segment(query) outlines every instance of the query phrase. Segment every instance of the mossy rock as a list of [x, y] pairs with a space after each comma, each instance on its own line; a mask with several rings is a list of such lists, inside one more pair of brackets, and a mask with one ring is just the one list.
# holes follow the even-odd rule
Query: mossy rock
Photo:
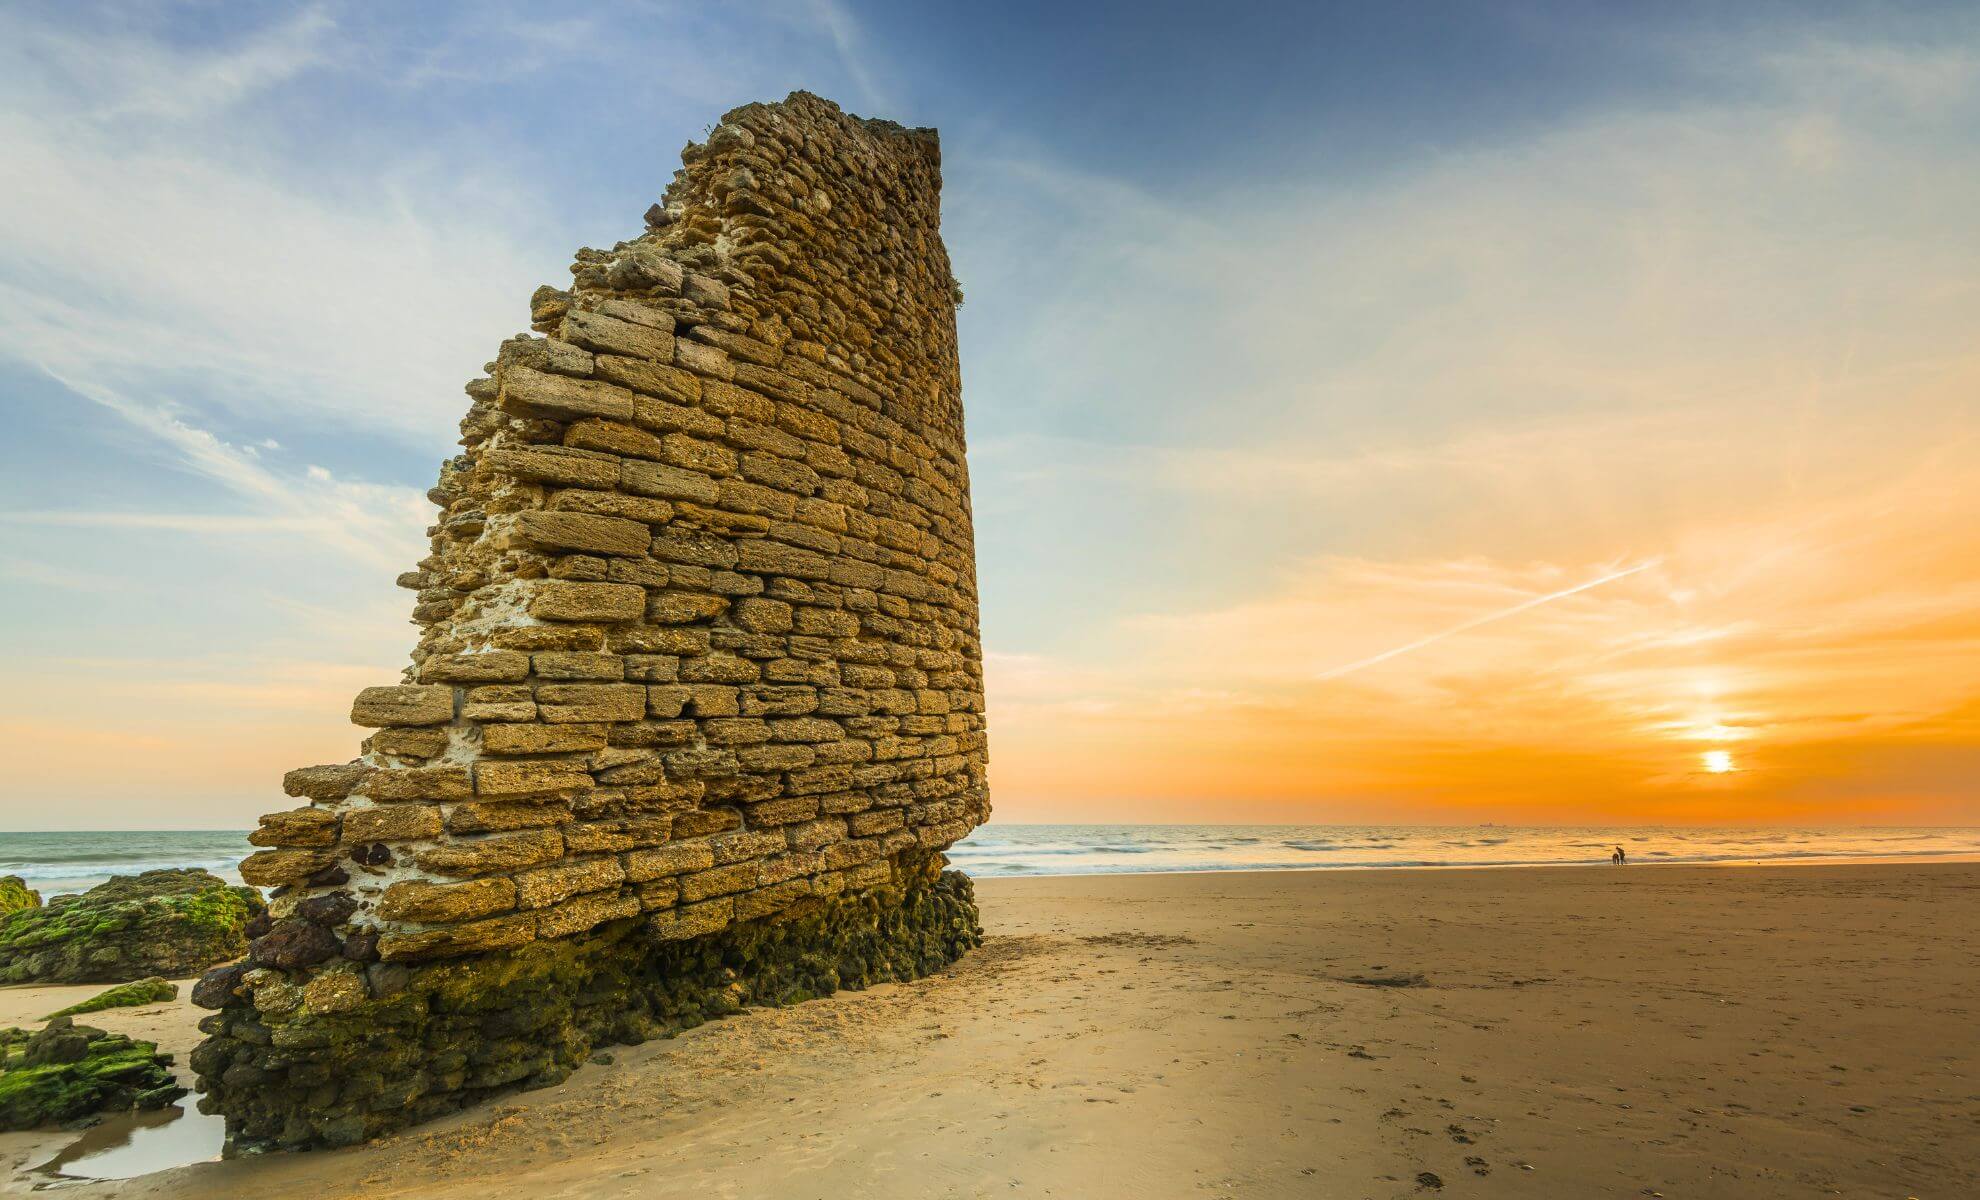
[[[778, 914], [688, 940], [655, 941], [640, 918], [612, 922], [582, 934], [503, 951], [416, 964], [332, 964], [313, 975], [224, 968], [194, 990], [194, 1000], [220, 1009], [200, 1023], [208, 1037], [188, 1059], [200, 1078], [201, 1110], [227, 1116], [227, 1154], [349, 1145], [509, 1092], [560, 1083], [602, 1047], [664, 1037], [754, 1005], [783, 1005], [882, 982], [914, 979], [949, 964], [980, 942], [981, 933], [969, 879], [908, 863], [890, 886], [797, 904]], [[363, 980], [355, 1005], [316, 1011], [306, 998], [311, 988], [338, 974]]]
[[19, 911], [41, 907], [41, 898], [38, 892], [27, 887], [24, 879], [19, 876], [0, 876], [0, 918]]
[[151, 977], [137, 981], [114, 986], [90, 998], [49, 1015], [48, 1020], [90, 1013], [112, 1008], [135, 1007], [175, 1000], [178, 995], [178, 986], [160, 977]]
[[244, 927], [266, 907], [255, 889], [230, 885], [205, 870], [153, 870], [137, 876], [118, 876], [80, 895], [56, 896], [43, 907], [21, 909], [0, 918], [0, 983], [121, 983], [153, 977], [187, 976], [246, 953], [248, 939]]
[[76, 1024], [61, 1016], [35, 1034], [16, 1028], [0, 1029], [0, 1131], [21, 1130], [74, 1119], [97, 1112], [160, 1108], [179, 1100], [187, 1091], [173, 1081], [170, 1056], [158, 1053], [155, 1044]]

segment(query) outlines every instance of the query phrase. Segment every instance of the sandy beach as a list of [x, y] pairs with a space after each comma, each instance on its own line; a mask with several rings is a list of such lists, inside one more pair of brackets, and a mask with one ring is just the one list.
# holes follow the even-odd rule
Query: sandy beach
[[[354, 1150], [203, 1164], [132, 1180], [74, 1186], [74, 1196], [309, 1198], [1143, 1196], [1945, 1197], [1980, 1195], [1980, 1048], [1973, 989], [1980, 976], [1980, 864], [1236, 873], [989, 880], [978, 884], [988, 942], [939, 977], [741, 1017], [612, 1055], [569, 1080]], [[88, 1018], [185, 1054], [197, 1013], [182, 1002]], [[19, 1023], [94, 991], [90, 988], [0, 989], [0, 1023]], [[26, 1169], [74, 1135], [0, 1137], [9, 1190], [32, 1187]]]

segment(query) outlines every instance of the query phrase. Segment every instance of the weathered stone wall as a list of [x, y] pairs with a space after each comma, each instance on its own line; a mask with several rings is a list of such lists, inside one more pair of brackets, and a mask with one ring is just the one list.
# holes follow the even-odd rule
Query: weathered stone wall
[[[403, 993], [411, 964], [518, 952], [534, 943], [581, 937], [639, 955], [755, 922], [852, 910], [841, 899], [871, 889], [888, 896], [940, 870], [939, 852], [987, 817], [982, 677], [954, 315], [958, 294], [939, 235], [939, 148], [934, 132], [857, 119], [801, 93], [730, 112], [704, 145], [693, 145], [643, 235], [610, 251], [580, 250], [570, 290], [538, 289], [529, 335], [504, 343], [462, 424], [464, 453], [442, 467], [431, 555], [406, 577], [423, 631], [404, 682], [363, 691], [351, 718], [375, 730], [355, 762], [292, 771], [284, 784], [304, 805], [264, 817], [242, 877], [276, 890], [247, 964], [206, 981], [212, 1075], [249, 1063], [261, 1087], [286, 1069], [242, 1050], [275, 1026], [357, 1012]], [[360, 1135], [392, 1123], [365, 1116]]]

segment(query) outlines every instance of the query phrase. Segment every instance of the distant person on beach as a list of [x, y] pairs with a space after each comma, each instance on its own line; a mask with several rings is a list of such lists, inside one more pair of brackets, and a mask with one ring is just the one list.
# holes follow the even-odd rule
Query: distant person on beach
[[1617, 846], [1614, 851], [1613, 860], [1617, 865], [1627, 865], [1627, 860], [1626, 852], [1621, 846]]

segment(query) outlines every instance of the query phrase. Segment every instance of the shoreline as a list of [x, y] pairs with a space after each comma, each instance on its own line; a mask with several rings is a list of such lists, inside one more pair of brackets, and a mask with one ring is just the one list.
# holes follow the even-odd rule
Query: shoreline
[[[1095, 875], [1231, 872], [1512, 869], [1564, 866], [1611, 866], [1599, 842], [1619, 841], [1638, 855], [1630, 866], [1818, 864], [1980, 861], [1980, 826], [1854, 826], [1812, 830], [1791, 826], [1481, 826], [1231, 825], [1103, 825], [992, 822], [951, 850], [952, 865], [977, 880]], [[7, 847], [13, 853], [0, 858], [0, 875], [23, 874], [28, 885], [50, 896], [80, 892], [112, 876], [165, 866], [198, 865], [236, 883], [235, 863], [252, 849], [240, 830], [141, 831], [36, 832]]]
[[[977, 875], [952, 863], [950, 868], [969, 876], [975, 885], [1004, 881], [1083, 878], [1152, 877], [1179, 875], [1278, 875], [1410, 872], [1437, 873], [1577, 870], [1594, 869], [1627, 870], [1637, 868], [1786, 868], [1929, 865], [1980, 863], [1980, 851], [1899, 855], [1774, 858], [1744, 858], [1634, 861], [1620, 865], [1604, 862], [1562, 862], [1351, 864], [1325, 865], [1135, 868], [1077, 871], [1042, 871]], [[0, 983], [0, 991], [46, 985]], [[74, 894], [56, 891], [43, 896]]]
[[[1765, 867], [1799, 868], [1803, 867], [1980, 863], [1980, 852], [1930, 853], [1902, 855], [1783, 858], [1737, 858], [1702, 860], [1635, 860], [1621, 866], [1605, 862], [1382, 864], [1301, 865], [1278, 867], [1241, 866], [1225, 867], [1192, 867], [1073, 871], [1043, 871], [969, 876], [979, 887], [987, 882], [1013, 880], [1233, 874], [1257, 875], [1407, 872], [1520, 871], [1582, 870], [1595, 868], [1624, 870], [1640, 867], [1678, 868]], [[967, 867], [953, 867], [968, 874]]]

